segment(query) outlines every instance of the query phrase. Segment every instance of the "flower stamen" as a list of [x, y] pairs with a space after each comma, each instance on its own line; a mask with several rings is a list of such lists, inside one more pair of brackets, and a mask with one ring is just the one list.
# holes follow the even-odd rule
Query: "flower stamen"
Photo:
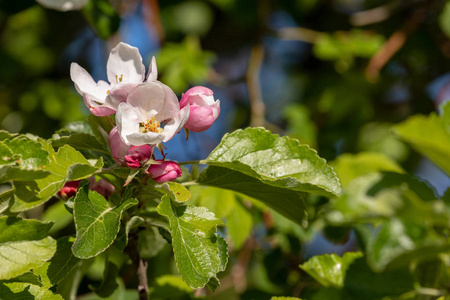
[[123, 74], [121, 74], [119, 78], [118, 75], [115, 75], [116, 82], [117, 84], [121, 82], [122, 82], [123, 78]]
[[161, 125], [161, 123], [155, 120], [155, 117], [150, 117], [152, 118], [148, 119], [144, 122], [140, 123], [140, 129], [139, 127], [140, 132], [145, 133], [149, 132], [162, 133], [164, 129], [160, 127]]

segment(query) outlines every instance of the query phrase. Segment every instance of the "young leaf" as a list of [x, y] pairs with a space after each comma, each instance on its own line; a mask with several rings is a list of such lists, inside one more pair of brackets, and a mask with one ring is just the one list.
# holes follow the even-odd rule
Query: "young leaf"
[[246, 128], [224, 136], [220, 144], [214, 149], [206, 160], [206, 164], [227, 168], [242, 173], [257, 179], [268, 185], [303, 192], [310, 192], [332, 197], [339, 195], [341, 191], [339, 180], [331, 167], [327, 165], [325, 160], [319, 157], [315, 151], [306, 145], [302, 145], [296, 140], [291, 138], [278, 136], [262, 128]]
[[55, 255], [51, 259], [46, 272], [48, 278], [53, 285], [57, 284], [64, 279], [67, 275], [78, 263], [80, 259], [74, 256], [71, 250], [73, 243], [74, 238], [68, 237], [63, 237], [57, 240], [57, 246]]
[[1, 142], [0, 143], [0, 183], [15, 180], [31, 180], [46, 177], [50, 172], [43, 170], [43, 167], [49, 163], [49, 153], [42, 148], [42, 144], [39, 142], [31, 140], [23, 136], [19, 136], [11, 140], [7, 139]]
[[450, 119], [450, 103], [447, 103], [443, 108], [443, 114], [441, 118], [435, 113], [430, 114], [429, 116], [417, 115], [414, 116], [396, 126], [394, 131], [402, 139], [410, 144], [417, 151], [427, 157], [448, 174], [450, 174], [450, 126], [448, 126]]
[[20, 275], [28, 271], [33, 268], [36, 268], [42, 265], [53, 256], [56, 250], [56, 241], [50, 237], [46, 236], [48, 231], [52, 224], [40, 222], [36, 220], [28, 220], [12, 217], [0, 217], [0, 272], [0, 280], [9, 279]]
[[168, 191], [171, 195], [171, 198], [175, 200], [176, 202], [181, 203], [186, 201], [190, 199], [191, 195], [189, 191], [182, 185], [178, 183], [174, 182], [167, 182], [163, 184], [163, 188]]
[[138, 200], [131, 198], [124, 201], [119, 205], [115, 207], [110, 207], [106, 199], [101, 195], [94, 191], [89, 190], [89, 184], [85, 183], [78, 191], [74, 203], [74, 217], [76, 228], [76, 239], [72, 246], [72, 251], [75, 256], [79, 258], [86, 259], [97, 255], [107, 249], [114, 241], [119, 231], [122, 212], [130, 207], [138, 204]]
[[33, 208], [44, 203], [57, 193], [63, 187], [65, 182], [69, 181], [80, 180], [88, 177], [103, 167], [103, 162], [101, 158], [93, 165], [80, 153], [69, 146], [65, 144], [56, 154], [51, 147], [47, 145], [46, 149], [50, 154], [50, 163], [43, 168], [52, 173], [44, 178], [33, 181], [18, 181], [14, 182], [15, 202], [11, 208], [12, 212], [19, 212]]
[[179, 271], [184, 281], [192, 288], [196, 289], [204, 287], [212, 277], [216, 277], [216, 273], [222, 271], [226, 264], [226, 254], [221, 251], [224, 247], [225, 242], [220, 240], [216, 233], [217, 226], [224, 224], [205, 208], [189, 206], [178, 206], [176, 202], [172, 201], [169, 195], [163, 195], [162, 201], [158, 207], [158, 212], [169, 220], [172, 243], [176, 263]]
[[331, 254], [326, 254], [313, 257], [306, 262], [299, 266], [302, 269], [315, 279], [321, 284], [326, 287], [335, 287], [339, 288], [343, 287], [344, 282], [345, 274], [350, 264], [356, 259], [364, 255], [360, 252], [347, 252], [341, 257], [333, 253]]
[[297, 223], [305, 226], [307, 211], [303, 193], [270, 185], [258, 179], [230, 169], [219, 167], [210, 166], [201, 172], [198, 179], [199, 184], [226, 189], [241, 193], [256, 199], [288, 218]]
[[53, 147], [58, 148], [63, 146], [67, 144], [77, 150], [84, 150], [93, 151], [105, 154], [110, 155], [109, 149], [103, 144], [98, 141], [93, 135], [85, 133], [76, 133], [66, 136], [54, 135], [51, 141]]

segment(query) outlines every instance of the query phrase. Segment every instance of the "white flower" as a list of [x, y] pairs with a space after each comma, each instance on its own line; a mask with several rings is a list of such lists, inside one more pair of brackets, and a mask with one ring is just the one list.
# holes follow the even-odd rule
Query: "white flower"
[[145, 67], [142, 62], [142, 59], [137, 48], [124, 43], [119, 43], [116, 47], [111, 50], [107, 63], [107, 75], [109, 83], [101, 80], [96, 83], [87, 71], [76, 63], [72, 63], [70, 71], [71, 78], [75, 85], [76, 90], [82, 95], [86, 105], [90, 110], [92, 114], [99, 116], [105, 116], [115, 113], [120, 103], [125, 102], [128, 95], [133, 88], [142, 83], [148, 80], [152, 81], [156, 80], [157, 72], [155, 58], [152, 59], [147, 78], [145, 78]]
[[180, 110], [179, 103], [176, 95], [168, 86], [156, 81], [150, 81], [139, 85], [130, 92], [126, 101], [118, 106], [116, 116], [117, 130], [122, 139], [126, 144], [138, 146], [147, 144], [152, 145], [167, 141], [180, 131], [183, 126], [187, 121], [189, 116], [189, 105]]

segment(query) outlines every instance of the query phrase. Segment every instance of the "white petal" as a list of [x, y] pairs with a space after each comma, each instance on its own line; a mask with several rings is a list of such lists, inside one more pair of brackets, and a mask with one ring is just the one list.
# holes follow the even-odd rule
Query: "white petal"
[[118, 84], [120, 82], [126, 83], [130, 82], [139, 83], [143, 82], [145, 75], [145, 67], [142, 62], [142, 57], [140, 56], [138, 48], [129, 45], [124, 43], [119, 43], [116, 47], [112, 49], [108, 59], [107, 66], [107, 73], [108, 79], [112, 85]]
[[76, 63], [71, 63], [70, 74], [71, 78], [75, 85], [76, 90], [82, 95], [86, 93], [96, 98], [98, 102], [103, 103], [107, 95], [107, 91], [110, 89], [110, 85], [104, 81], [100, 81], [96, 83], [88, 72], [83, 68]]
[[127, 98], [130, 93], [138, 84], [134, 83], [124, 83], [122, 84], [116, 85], [110, 92], [106, 98], [105, 101], [105, 105], [112, 108], [117, 109], [120, 103], [125, 102], [126, 102]]
[[164, 108], [164, 104], [165, 94], [163, 88], [158, 84], [154, 82], [147, 82], [139, 85], [130, 92], [127, 99], [127, 103], [131, 106], [140, 111], [141, 116], [146, 119], [156, 115], [160, 111]]
[[139, 123], [142, 121], [139, 112], [131, 106], [126, 103], [120, 103], [117, 110], [116, 114], [116, 118], [117, 128], [119, 134], [123, 141], [127, 144], [133, 144], [126, 137], [134, 133], [139, 132]]
[[167, 85], [161, 83], [161, 82], [157, 81], [157, 82], [163, 89], [165, 94], [164, 99], [164, 105], [156, 117], [157, 121], [162, 121], [170, 119], [177, 116], [179, 112], [180, 108], [177, 96], [176, 95]]
[[179, 111], [176, 117], [173, 118], [169, 123], [165, 125], [163, 133], [164, 137], [164, 138], [163, 142], [167, 142], [169, 140], [174, 136], [182, 129], [184, 125], [188, 120], [189, 116], [190, 108], [189, 103], [188, 105], [180, 110]]
[[127, 136], [128, 141], [132, 144], [136, 146], [140, 146], [148, 144], [153, 145], [157, 144], [163, 141], [164, 137], [164, 135], [152, 132], [143, 133], [139, 132], [135, 133], [133, 133]]
[[157, 79], [158, 72], [157, 69], [156, 60], [153, 56], [151, 62], [149, 66], [149, 71], [147, 75], [146, 81], [149, 82], [158, 80]]

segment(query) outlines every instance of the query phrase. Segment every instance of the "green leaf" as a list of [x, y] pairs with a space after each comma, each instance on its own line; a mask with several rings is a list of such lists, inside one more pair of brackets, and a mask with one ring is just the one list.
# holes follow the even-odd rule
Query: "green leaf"
[[276, 296], [275, 296], [270, 299], [271, 300], [302, 300], [301, 298], [293, 297]]
[[[151, 258], [157, 255], [163, 248], [167, 243], [166, 239], [161, 235], [158, 229], [161, 229], [153, 226], [150, 226], [144, 230], [139, 231], [139, 235], [138, 242], [139, 252], [142, 258]], [[169, 233], [166, 234], [170, 235]]]
[[137, 227], [144, 222], [144, 219], [138, 216], [134, 216], [125, 224], [122, 223], [118, 234], [115, 242], [115, 246], [121, 251], [123, 251], [128, 243], [128, 237], [129, 233], [132, 229]]
[[335, 254], [327, 254], [315, 256], [311, 258], [306, 262], [299, 266], [302, 269], [315, 279], [321, 284], [326, 287], [335, 287], [339, 288], [343, 287], [345, 275], [348, 268], [351, 263], [358, 258], [364, 255], [360, 252], [347, 252], [341, 257]]
[[220, 241], [216, 233], [217, 226], [224, 224], [205, 208], [201, 207], [199, 208], [191, 206], [178, 206], [175, 201], [172, 201], [169, 194], [162, 197], [162, 201], [158, 207], [158, 212], [169, 220], [172, 243], [176, 264], [180, 274], [185, 282], [192, 288], [196, 289], [204, 287], [212, 277], [216, 277], [216, 273], [222, 271], [226, 262], [226, 255], [220, 250], [224, 248], [224, 241]]
[[122, 212], [130, 207], [138, 204], [138, 200], [134, 199], [127, 199], [119, 205], [115, 207], [110, 207], [106, 199], [101, 195], [94, 191], [89, 190], [89, 184], [87, 183], [79, 188], [75, 198], [74, 207], [74, 217], [76, 228], [76, 239], [72, 247], [72, 251], [76, 257], [86, 259], [97, 255], [107, 249], [114, 241], [119, 231]]
[[33, 181], [14, 182], [15, 202], [11, 208], [12, 212], [19, 212], [33, 208], [44, 203], [57, 193], [64, 185], [68, 181], [80, 180], [90, 176], [102, 168], [103, 162], [101, 158], [94, 163], [89, 162], [83, 155], [68, 145], [64, 145], [56, 154], [49, 145], [46, 149], [50, 154], [50, 163], [44, 167], [44, 170], [52, 172], [49, 176]]
[[0, 193], [0, 214], [1, 214], [7, 210], [13, 203], [14, 199], [14, 193], [12, 189], [10, 189]]
[[90, 288], [98, 295], [103, 298], [110, 297], [119, 286], [118, 282], [119, 270], [118, 266], [114, 263], [110, 261], [105, 262], [106, 265], [103, 276], [103, 279], [99, 285], [90, 285]]
[[447, 253], [450, 249], [450, 244], [443, 238], [432, 233], [431, 229], [428, 231], [420, 225], [409, 222], [402, 222], [396, 218], [383, 223], [372, 236], [369, 240], [367, 247], [367, 260], [372, 269], [379, 272], [389, 268], [395, 268], [407, 266], [413, 261], [422, 260], [429, 260], [437, 257], [441, 253]]
[[50, 173], [42, 168], [49, 163], [49, 153], [42, 148], [42, 143], [31, 140], [23, 136], [19, 136], [11, 140], [7, 139], [1, 142], [0, 143], [0, 183], [15, 180], [31, 180], [41, 178], [46, 176]]
[[80, 259], [74, 256], [71, 250], [73, 243], [74, 239], [70, 237], [63, 237], [57, 240], [57, 246], [55, 255], [51, 259], [46, 272], [48, 278], [53, 285], [57, 284], [62, 281], [73, 268], [79, 263]]
[[193, 293], [193, 290], [183, 281], [181, 277], [172, 275], [164, 275], [156, 278], [156, 285], [150, 289], [150, 297], [155, 299], [160, 298], [166, 298], [174, 299], [180, 297], [184, 295]]
[[29, 220], [13, 217], [6, 217], [0, 217], [0, 266], [0, 280], [9, 279], [20, 275], [32, 269], [42, 265], [51, 258], [56, 250], [56, 242], [51, 238], [46, 236], [52, 224], [50, 223], [45, 223], [35, 220]]
[[85, 133], [76, 133], [69, 135], [65, 136], [55, 135], [52, 137], [51, 142], [53, 147], [58, 148], [63, 146], [67, 144], [77, 150], [85, 150], [98, 152], [103, 154], [110, 155], [110, 150], [103, 144], [98, 141], [93, 135]]
[[343, 186], [346, 186], [351, 180], [360, 176], [374, 172], [379, 172], [383, 171], [404, 173], [404, 170], [396, 163], [383, 154], [381, 153], [362, 152], [355, 155], [353, 154], [342, 154], [332, 164], [332, 165], [338, 176]]
[[201, 172], [198, 179], [199, 184], [227, 189], [255, 198], [284, 216], [301, 225], [306, 226], [306, 217], [307, 211], [303, 193], [283, 188], [270, 185], [262, 181], [242, 173], [225, 168], [210, 166]]
[[227, 228], [230, 238], [231, 242], [233, 243], [234, 249], [240, 249], [251, 233], [253, 223], [251, 213], [239, 202], [241, 201], [236, 201], [234, 208], [231, 212], [227, 218]]
[[5, 217], [0, 217], [0, 244], [11, 242], [21, 241], [26, 240], [40, 240], [46, 237], [48, 232], [52, 226], [52, 223], [43, 223], [37, 220], [31, 220], [23, 219], [15, 217]]
[[408, 143], [417, 151], [428, 158], [448, 174], [450, 175], [450, 127], [448, 124], [450, 120], [450, 103], [448, 103], [444, 106], [442, 118], [435, 113], [432, 113], [428, 116], [416, 115], [394, 127], [394, 132], [402, 139]]
[[97, 139], [97, 140], [106, 145], [109, 145], [108, 136], [114, 125], [110, 117], [111, 116], [100, 117], [90, 114], [88, 117], [88, 123], [91, 128], [94, 135]]
[[190, 199], [191, 195], [189, 191], [182, 185], [178, 183], [174, 182], [167, 182], [163, 184], [163, 188], [168, 191], [171, 195], [171, 198], [175, 200], [176, 202], [181, 203], [186, 201]]
[[216, 215], [217, 218], [222, 219], [227, 217], [232, 211], [235, 206], [236, 201], [235, 199], [237, 194], [231, 190], [227, 190], [218, 188], [195, 185], [189, 187], [192, 196], [191, 198], [194, 205], [205, 207]]
[[56, 250], [56, 241], [49, 237], [38, 240], [24, 240], [0, 243], [0, 253], [2, 254], [0, 258], [0, 264], [2, 267], [0, 270], [0, 279], [9, 279], [22, 274], [30, 270], [31, 269], [39, 267], [52, 257]]
[[224, 136], [220, 144], [214, 149], [206, 160], [207, 164], [226, 168], [237, 171], [257, 179], [268, 185], [304, 192], [312, 192], [332, 197], [339, 195], [341, 191], [339, 180], [331, 167], [327, 165], [325, 160], [319, 157], [315, 151], [306, 145], [302, 145], [296, 140], [291, 138], [278, 136], [263, 128], [246, 128]]
[[380, 299], [384, 297], [395, 297], [414, 290], [414, 278], [408, 269], [398, 269], [382, 272], [384, 273], [376, 273], [369, 268], [364, 258], [358, 258], [350, 265], [346, 273], [344, 284], [345, 289], [352, 298], [353, 299], [366, 299], [364, 300]]
[[366, 222], [370, 220], [374, 221], [395, 216], [405, 219], [423, 220], [425, 222], [443, 221], [442, 218], [437, 218], [433, 209], [433, 203], [431, 203], [436, 197], [433, 189], [425, 183], [409, 175], [393, 173], [371, 173], [357, 178], [351, 181], [346, 188], [346, 193], [331, 203], [332, 206], [328, 213], [327, 218], [330, 222], [339, 224], [357, 221]]
[[17, 300], [22, 300], [26, 299], [35, 300], [63, 300], [63, 297], [57, 294], [55, 294], [47, 288], [32, 284], [24, 282], [13, 282], [9, 283], [0, 283], [0, 299]]
[[0, 130], [0, 141], [4, 141], [3, 140], [12, 138], [18, 135], [15, 133], [11, 133], [5, 130]]

